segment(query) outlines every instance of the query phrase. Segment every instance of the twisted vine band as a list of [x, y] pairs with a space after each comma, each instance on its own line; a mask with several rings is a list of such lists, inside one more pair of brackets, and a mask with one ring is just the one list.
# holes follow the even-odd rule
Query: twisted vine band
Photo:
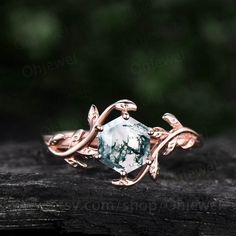
[[[159, 173], [159, 165], [158, 158], [160, 154], [164, 155], [168, 155], [173, 151], [175, 147], [180, 147], [184, 149], [188, 149], [200, 143], [200, 135], [193, 130], [183, 126], [174, 115], [167, 113], [162, 117], [172, 128], [169, 132], [160, 127], [150, 128], [130, 117], [129, 112], [138, 110], [134, 102], [125, 99], [116, 102], [105, 109], [100, 116], [96, 106], [92, 105], [88, 114], [89, 130], [80, 129], [76, 131], [61, 132], [53, 135], [45, 135], [44, 140], [50, 152], [57, 156], [64, 158], [65, 161], [74, 167], [82, 167], [86, 169], [87, 165], [84, 161], [85, 159], [92, 158], [99, 160], [104, 164], [116, 171], [120, 174], [120, 179], [113, 180], [112, 184], [120, 186], [131, 186], [138, 182], [149, 172], [152, 178], [155, 179]], [[106, 119], [113, 110], [117, 110], [121, 112], [121, 116], [105, 124]], [[128, 177], [128, 174], [136, 169], [140, 169], [136, 177], [132, 179]]]

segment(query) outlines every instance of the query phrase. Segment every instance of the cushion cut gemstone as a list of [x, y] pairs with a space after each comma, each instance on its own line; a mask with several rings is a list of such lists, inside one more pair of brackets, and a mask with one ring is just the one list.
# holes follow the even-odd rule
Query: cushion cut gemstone
[[112, 168], [116, 171], [120, 173], [123, 171], [129, 173], [145, 164], [145, 160], [146, 160], [150, 152], [150, 137], [148, 133], [148, 127], [139, 122], [131, 117], [127, 121], [121, 117], [119, 117], [108, 123], [103, 126], [103, 131], [99, 133], [98, 137], [99, 141], [99, 148], [98, 150], [101, 155], [101, 162], [108, 166]]

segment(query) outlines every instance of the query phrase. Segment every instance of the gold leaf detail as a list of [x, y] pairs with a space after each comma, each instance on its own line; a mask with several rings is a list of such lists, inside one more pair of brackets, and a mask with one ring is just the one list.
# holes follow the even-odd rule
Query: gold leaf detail
[[74, 158], [74, 156], [72, 156], [64, 159], [66, 162], [74, 167], [81, 166], [81, 167], [85, 167], [86, 169], [87, 165], [86, 163], [83, 163]]
[[93, 104], [90, 108], [88, 115], [88, 121], [91, 129], [93, 127], [99, 116], [99, 113], [97, 107], [94, 105]]
[[177, 138], [176, 138], [172, 140], [168, 143], [167, 147], [164, 152], [163, 155], [167, 155], [171, 153], [174, 149], [177, 143]]
[[94, 148], [88, 147], [86, 147], [82, 149], [77, 151], [79, 154], [84, 155], [90, 156], [91, 155], [95, 155], [99, 152]]
[[155, 179], [156, 179], [157, 175], [159, 175], [159, 167], [157, 159], [157, 156], [152, 163], [150, 167], [149, 172], [152, 178]]

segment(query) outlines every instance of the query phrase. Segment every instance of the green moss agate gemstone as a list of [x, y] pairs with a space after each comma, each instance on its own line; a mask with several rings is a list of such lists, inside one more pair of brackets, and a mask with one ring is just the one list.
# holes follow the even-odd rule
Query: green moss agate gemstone
[[150, 137], [148, 133], [149, 128], [131, 117], [127, 120], [123, 119], [122, 117], [118, 117], [110, 122], [103, 126], [103, 131], [99, 133], [98, 137], [99, 141], [99, 148], [98, 150], [101, 155], [100, 161], [109, 167], [120, 173], [123, 171], [129, 173], [145, 164], [145, 161], [149, 155], [150, 151]]

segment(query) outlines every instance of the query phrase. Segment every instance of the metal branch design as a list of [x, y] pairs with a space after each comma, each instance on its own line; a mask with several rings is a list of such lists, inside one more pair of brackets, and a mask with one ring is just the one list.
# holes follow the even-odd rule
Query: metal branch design
[[[108, 116], [113, 110], [117, 110], [121, 112], [121, 116], [127, 121], [130, 117], [129, 112], [138, 110], [135, 103], [129, 100], [120, 100], [106, 108], [100, 116], [96, 105], [91, 105], [88, 115], [89, 130], [84, 130], [80, 129], [74, 132], [63, 132], [53, 135], [45, 135], [44, 138], [50, 152], [57, 156], [64, 158], [65, 161], [74, 167], [80, 166], [86, 168], [87, 164], [79, 160], [78, 159], [78, 155], [84, 159], [91, 158], [97, 159], [102, 158], [98, 152], [98, 133], [103, 131], [103, 126]], [[159, 165], [158, 158], [160, 154], [165, 156], [171, 154], [176, 147], [180, 147], [186, 149], [193, 147], [195, 145], [200, 143], [200, 136], [193, 130], [183, 126], [173, 114], [165, 113], [162, 118], [173, 128], [168, 131], [160, 127], [150, 128], [149, 132], [150, 138], [150, 144], [151, 148], [149, 157], [146, 160], [145, 164], [134, 179], [129, 179], [126, 172], [121, 172], [120, 179], [112, 181], [112, 184], [122, 186], [131, 186], [138, 182], [149, 172], [152, 178], [155, 180], [159, 173]]]

